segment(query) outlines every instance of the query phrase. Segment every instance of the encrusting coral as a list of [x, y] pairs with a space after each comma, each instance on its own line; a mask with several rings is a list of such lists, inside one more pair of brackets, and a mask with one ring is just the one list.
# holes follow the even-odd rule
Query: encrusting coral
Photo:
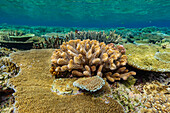
[[125, 50], [124, 50], [123, 46], [106, 45], [105, 44], [104, 42], [99, 43], [98, 41], [94, 40], [84, 40], [82, 41], [78, 39], [79, 40], [70, 40], [70, 41], [65, 43], [65, 41], [60, 47], [60, 49], [56, 49], [53, 53], [52, 57], [52, 66], [50, 70], [51, 74], [55, 76], [56, 78], [59, 77], [70, 77], [62, 73], [69, 72], [70, 72], [72, 76], [81, 77], [88, 77], [95, 76], [106, 77], [108, 81], [113, 82], [116, 80], [120, 80], [121, 78], [125, 80], [131, 75], [136, 75], [136, 73], [132, 71], [129, 72], [129, 71], [125, 66], [127, 62], [127, 58], [124, 54]]
[[70, 94], [71, 95], [78, 94], [79, 88], [73, 86], [73, 83], [78, 79], [76, 78], [61, 78], [59, 79], [55, 79], [53, 82], [52, 87], [52, 91], [57, 93], [59, 95]]
[[101, 77], [97, 76], [92, 76], [94, 77], [90, 77], [86, 78], [87, 77], [83, 78], [80, 78], [73, 83], [73, 86], [80, 87], [78, 88], [84, 89], [91, 92], [94, 92], [102, 88], [105, 84], [105, 82]]
[[124, 113], [122, 106], [115, 100], [111, 98], [107, 98], [109, 102], [110, 103], [105, 103], [102, 99], [98, 98], [94, 98], [90, 95], [81, 94], [75, 95], [58, 95], [55, 93], [51, 91], [51, 86], [53, 82], [54, 78], [49, 77], [52, 75], [49, 72], [50, 64], [52, 49], [43, 49], [39, 50], [33, 49], [35, 50], [23, 51], [16, 53], [11, 54], [10, 56], [17, 65], [19, 65], [21, 69], [21, 71], [18, 76], [15, 77], [10, 79], [9, 83], [15, 90], [14, 96], [15, 100], [14, 108], [14, 112], [25, 113], [43, 113], [41, 112], [48, 113], [81, 113], [103, 113], [107, 111], [107, 113]]

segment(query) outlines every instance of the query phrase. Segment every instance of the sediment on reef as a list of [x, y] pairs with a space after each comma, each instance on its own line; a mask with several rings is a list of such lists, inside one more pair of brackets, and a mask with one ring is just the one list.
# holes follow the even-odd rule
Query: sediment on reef
[[20, 66], [21, 70], [18, 76], [15, 77], [10, 79], [9, 84], [10, 85], [15, 89], [15, 93], [13, 94], [15, 98], [15, 102], [14, 106], [15, 108], [15, 112], [24, 113], [32, 113], [47, 112], [54, 113], [54, 112], [61, 113], [66, 112], [72, 113], [92, 112], [100, 113], [98, 112], [117, 113], [123, 113], [123, 109], [121, 105], [116, 101], [110, 98], [107, 98], [109, 102], [110, 103], [104, 103], [106, 102], [99, 98], [93, 98], [92, 96], [83, 94], [75, 95], [63, 95], [65, 96], [58, 95], [54, 92], [51, 91], [51, 86], [53, 82], [54, 78], [52, 78], [49, 72], [51, 61], [50, 62], [53, 49], [44, 49], [40, 50], [32, 50], [19, 52], [11, 54], [10, 56], [13, 60], [13, 62]]

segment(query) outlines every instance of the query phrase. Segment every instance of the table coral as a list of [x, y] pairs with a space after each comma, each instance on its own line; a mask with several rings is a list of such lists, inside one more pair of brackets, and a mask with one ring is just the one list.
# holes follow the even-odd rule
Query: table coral
[[88, 112], [95, 113], [102, 113], [107, 111], [107, 113], [124, 113], [122, 106], [116, 101], [114, 99], [108, 98], [109, 103], [107, 103], [103, 102], [100, 98], [95, 98], [95, 99], [90, 95], [78, 94], [80, 95], [68, 95], [62, 96], [55, 93], [51, 91], [51, 86], [53, 82], [54, 78], [51, 78], [50, 72], [49, 74], [50, 62], [51, 58], [50, 57], [53, 50], [51, 49], [43, 49], [39, 50], [34, 50], [19, 52], [15, 53], [11, 55], [10, 56], [17, 65], [20, 65], [21, 71], [18, 76], [10, 79], [9, 84], [11, 84], [15, 89], [15, 93], [13, 94], [15, 98], [14, 110], [15, 112], [24, 113], [43, 113], [41, 112], [48, 113], [64, 113], [62, 112], [69, 113], [84, 113]]
[[86, 78], [88, 77], [84, 78], [81, 78], [77, 80], [73, 83], [73, 86], [79, 87], [81, 89], [88, 90], [86, 91], [94, 92], [101, 89], [103, 86], [104, 84], [105, 86], [105, 82], [101, 77], [97, 76], [93, 76], [95, 77], [90, 77]]
[[[106, 77], [110, 82], [115, 82], [113, 81], [122, 79], [125, 80], [131, 75], [135, 75], [136, 73], [132, 71], [128, 71], [125, 66], [127, 61], [127, 57], [124, 54], [123, 46], [111, 46], [107, 45], [106, 46], [104, 42], [99, 43], [98, 41], [94, 40], [82, 40], [84, 41], [78, 40], [70, 40], [70, 41], [65, 43], [65, 41], [60, 47], [60, 49], [56, 49], [53, 53], [52, 57], [52, 66], [50, 70], [51, 74], [57, 77], [62, 77], [64, 71], [65, 72], [70, 72], [73, 76], [80, 77], [89, 77], [97, 75], [98, 76], [102, 77]], [[65, 74], [64, 77], [68, 77]]]
[[[158, 60], [154, 57], [157, 52], [163, 53], [164, 52], [170, 52], [170, 48], [168, 48], [164, 49], [158, 46], [154, 45], [139, 45], [129, 44], [125, 44], [124, 46], [126, 49], [126, 54], [128, 58], [128, 64], [131, 65], [131, 66], [141, 70], [151, 71], [162, 72], [170, 72], [170, 63], [166, 62], [164, 62], [160, 60]], [[167, 58], [166, 56], [167, 59], [162, 59], [165, 61], [165, 60], [168, 61], [168, 56]], [[158, 56], [156, 55], [158, 58], [159, 56], [161, 54], [158, 54]]]
[[160, 61], [167, 63], [170, 63], [170, 52], [156, 52], [154, 57]]

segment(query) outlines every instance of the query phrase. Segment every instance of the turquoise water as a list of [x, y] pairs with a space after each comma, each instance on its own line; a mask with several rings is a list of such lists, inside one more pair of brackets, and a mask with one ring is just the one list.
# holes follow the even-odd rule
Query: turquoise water
[[170, 0], [0, 0], [0, 24], [5, 23], [15, 25], [35, 25], [52, 26], [75, 27], [122, 27], [120, 26], [127, 27], [145, 27], [149, 26], [166, 27], [170, 27]]

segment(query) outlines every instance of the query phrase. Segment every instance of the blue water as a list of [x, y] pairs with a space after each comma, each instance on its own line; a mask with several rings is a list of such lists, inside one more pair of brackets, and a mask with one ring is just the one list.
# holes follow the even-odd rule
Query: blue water
[[75, 27], [145, 27], [149, 26], [166, 27], [170, 27], [170, 0], [0, 0], [0, 24], [5, 23], [15, 25], [33, 25], [52, 26]]

